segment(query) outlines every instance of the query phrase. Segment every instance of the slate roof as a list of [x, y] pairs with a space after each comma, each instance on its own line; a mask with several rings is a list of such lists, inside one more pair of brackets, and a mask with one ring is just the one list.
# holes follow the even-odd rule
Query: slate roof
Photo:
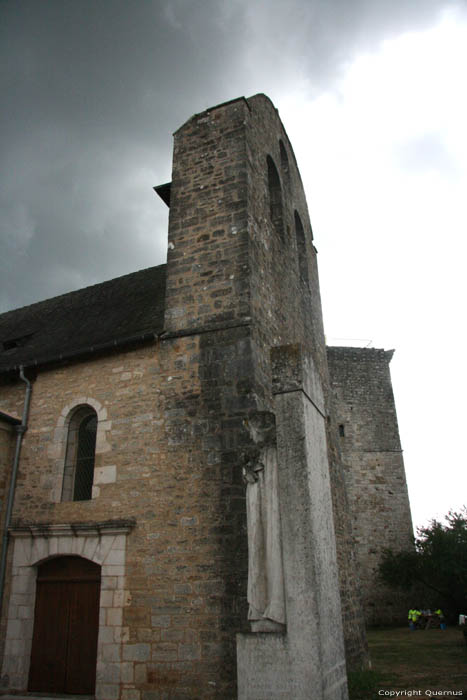
[[37, 365], [106, 350], [128, 343], [149, 340], [162, 332], [164, 319], [166, 266], [162, 265], [133, 273], [15, 310], [0, 315], [0, 372], [6, 372], [22, 365], [27, 366]]

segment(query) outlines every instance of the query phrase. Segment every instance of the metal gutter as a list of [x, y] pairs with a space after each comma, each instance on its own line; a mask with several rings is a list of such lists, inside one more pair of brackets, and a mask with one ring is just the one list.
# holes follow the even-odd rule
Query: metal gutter
[[21, 449], [23, 437], [27, 429], [31, 394], [32, 389], [31, 382], [24, 376], [24, 368], [21, 366], [19, 370], [20, 379], [26, 384], [26, 388], [22, 418], [20, 424], [16, 426], [17, 437], [13, 464], [8, 496], [2, 541], [0, 564], [0, 615], [2, 610], [4, 589], [8, 541], [9, 534], [8, 530], [10, 526], [13, 507], [16, 483]]
[[36, 358], [25, 362], [21, 365], [14, 365], [0, 369], [0, 373], [6, 373], [19, 370], [21, 366], [24, 367], [37, 367], [71, 359], [74, 359], [96, 353], [120, 348], [127, 345], [145, 342], [155, 341], [159, 338], [159, 334], [154, 332], [139, 334], [125, 338], [117, 339], [100, 344], [88, 346], [71, 351], [58, 354], [51, 357]]

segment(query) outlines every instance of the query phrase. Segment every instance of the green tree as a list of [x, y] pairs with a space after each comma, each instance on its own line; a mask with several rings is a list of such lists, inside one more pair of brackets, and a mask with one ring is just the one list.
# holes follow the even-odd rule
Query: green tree
[[425, 600], [431, 604], [441, 606], [449, 618], [456, 619], [459, 613], [467, 613], [467, 509], [465, 506], [461, 512], [450, 511], [442, 523], [434, 519], [425, 527], [418, 528], [418, 536], [414, 542], [414, 548], [409, 551], [395, 552], [389, 549], [384, 551], [379, 568], [380, 578], [390, 587], [407, 591], [422, 587]]

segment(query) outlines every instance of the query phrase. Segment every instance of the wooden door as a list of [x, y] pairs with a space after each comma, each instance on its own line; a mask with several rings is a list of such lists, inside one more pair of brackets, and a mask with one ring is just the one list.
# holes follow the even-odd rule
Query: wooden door
[[100, 566], [78, 556], [66, 556], [52, 559], [41, 565], [38, 571], [35, 614], [29, 682], [29, 691], [52, 693], [93, 694], [95, 689], [100, 583]]

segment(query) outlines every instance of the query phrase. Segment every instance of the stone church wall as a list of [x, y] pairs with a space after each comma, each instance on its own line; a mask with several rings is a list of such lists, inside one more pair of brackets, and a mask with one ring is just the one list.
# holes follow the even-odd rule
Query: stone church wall
[[[182, 338], [128, 352], [39, 373], [33, 385], [29, 427], [25, 437], [13, 517], [14, 524], [55, 525], [66, 523], [103, 523], [116, 518], [134, 518], [137, 524], [127, 537], [125, 569], [115, 573], [126, 580], [117, 589], [125, 591], [126, 603], [120, 611], [104, 611], [109, 626], [112, 615], [119, 617], [125, 644], [113, 648], [111, 640], [102, 657], [108, 662], [98, 669], [97, 682], [103, 690], [100, 697], [150, 700], [159, 688], [175, 688], [181, 696], [225, 697], [234, 672], [226, 662], [225, 646], [233, 647], [232, 617], [239, 594], [233, 579], [242, 532], [241, 517], [234, 498], [224, 499], [220, 475], [220, 456], [208, 425], [208, 418], [199, 411], [199, 339]], [[64, 453], [63, 413], [82, 402], [95, 406], [101, 415], [96, 452], [95, 484], [92, 501], [59, 502]], [[23, 385], [3, 390], [2, 410], [22, 404]], [[229, 475], [221, 478], [228, 483], [232, 480], [232, 466], [226, 465]]]
[[392, 351], [364, 348], [329, 347], [328, 354], [336, 420], [338, 425], [340, 446], [344, 462], [346, 484], [353, 524], [353, 533], [358, 564], [362, 572], [362, 589], [366, 622], [371, 625], [398, 623], [406, 623], [407, 601], [404, 596], [388, 590], [378, 582], [377, 572], [382, 550], [387, 547], [396, 550], [411, 549], [413, 532], [404, 466], [389, 368]]

